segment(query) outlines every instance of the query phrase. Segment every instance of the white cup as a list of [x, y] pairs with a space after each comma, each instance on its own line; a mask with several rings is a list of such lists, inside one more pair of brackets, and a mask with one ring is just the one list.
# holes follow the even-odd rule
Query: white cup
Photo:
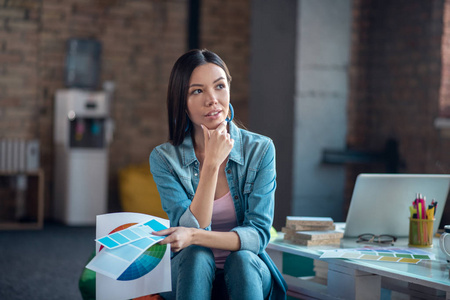
[[444, 232], [440, 237], [439, 241], [439, 245], [441, 250], [444, 254], [447, 261], [448, 262], [450, 262], [450, 225], [446, 225], [444, 228]]

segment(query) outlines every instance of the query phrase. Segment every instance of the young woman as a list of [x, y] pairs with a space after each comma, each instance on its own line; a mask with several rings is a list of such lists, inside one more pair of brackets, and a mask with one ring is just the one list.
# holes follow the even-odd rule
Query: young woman
[[269, 241], [274, 209], [274, 195], [276, 186], [275, 149], [273, 143], [269, 138], [238, 128], [232, 121], [234, 114], [230, 99], [231, 76], [226, 65], [219, 56], [209, 50], [192, 50], [181, 56], [174, 65], [169, 82], [167, 99], [169, 130], [169, 142], [156, 147], [150, 155], [150, 168], [159, 191], [163, 208], [168, 215], [172, 226], [156, 234], [168, 236], [160, 243], [170, 244], [174, 254], [171, 261], [172, 269], [172, 292], [161, 294], [165, 299], [285, 299], [286, 284], [265, 250]]

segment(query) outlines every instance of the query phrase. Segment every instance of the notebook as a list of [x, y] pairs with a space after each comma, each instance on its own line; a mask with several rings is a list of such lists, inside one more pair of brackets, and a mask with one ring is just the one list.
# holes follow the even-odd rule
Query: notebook
[[436, 232], [439, 226], [445, 205], [450, 185], [450, 175], [412, 174], [361, 174], [357, 177], [346, 221], [344, 233], [344, 237], [356, 237], [361, 234], [370, 233], [378, 235], [383, 234], [389, 234], [398, 237], [407, 237], [409, 234], [409, 222], [410, 212], [409, 207], [415, 199], [418, 192], [426, 198], [426, 202], [427, 208], [433, 199], [438, 202], [437, 209], [435, 214], [434, 233]]

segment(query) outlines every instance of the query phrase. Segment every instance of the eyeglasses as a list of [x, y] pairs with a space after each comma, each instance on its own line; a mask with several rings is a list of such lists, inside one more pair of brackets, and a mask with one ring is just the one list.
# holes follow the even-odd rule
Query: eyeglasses
[[390, 235], [385, 234], [379, 235], [372, 234], [368, 233], [364, 234], [362, 234], [358, 236], [358, 240], [355, 242], [360, 243], [368, 243], [387, 244], [392, 244], [397, 241], [397, 237]]

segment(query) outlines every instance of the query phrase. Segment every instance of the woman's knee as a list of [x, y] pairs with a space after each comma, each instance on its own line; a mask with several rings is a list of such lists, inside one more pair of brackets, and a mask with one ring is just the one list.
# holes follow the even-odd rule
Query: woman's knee
[[197, 295], [201, 300], [199, 289], [202, 295], [207, 295], [203, 298], [210, 298], [211, 287], [215, 276], [215, 269], [214, 256], [211, 250], [207, 248], [192, 245], [178, 252], [172, 259], [171, 265], [172, 267], [172, 291], [162, 294], [163, 297], [169, 299], [175, 299], [176, 295], [183, 295], [184, 298], [189, 299], [196, 299]]
[[250, 251], [246, 250], [239, 250], [241, 251], [231, 252], [227, 259], [225, 263], [224, 269], [228, 272], [236, 273], [236, 272], [240, 273], [244, 273], [249, 274], [247, 273], [257, 272], [261, 269], [261, 265], [262, 261], [257, 255]]
[[184, 266], [195, 269], [204, 269], [202, 270], [209, 269], [214, 271], [215, 265], [214, 260], [214, 256], [211, 249], [204, 247], [192, 245], [180, 251], [176, 256], [181, 256], [177, 259], [180, 266]]
[[255, 253], [245, 250], [239, 250], [241, 251], [232, 252], [228, 257], [225, 263], [225, 279], [230, 297], [233, 299], [264, 299], [269, 293], [271, 285], [271, 274], [264, 262]]

